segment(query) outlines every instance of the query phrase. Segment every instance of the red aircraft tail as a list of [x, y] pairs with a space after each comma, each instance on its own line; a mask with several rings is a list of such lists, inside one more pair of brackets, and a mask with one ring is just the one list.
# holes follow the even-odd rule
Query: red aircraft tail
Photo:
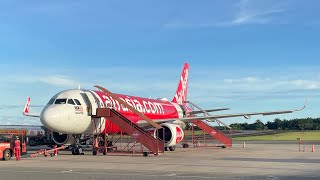
[[187, 100], [188, 81], [189, 69], [189, 64], [187, 63], [185, 63], [184, 66], [180, 79], [175, 95], [172, 101], [172, 102], [177, 103], [182, 105], [186, 104], [183, 102]]
[[30, 96], [27, 100], [27, 101], [24, 108], [23, 114], [29, 114], [29, 108], [31, 99]]

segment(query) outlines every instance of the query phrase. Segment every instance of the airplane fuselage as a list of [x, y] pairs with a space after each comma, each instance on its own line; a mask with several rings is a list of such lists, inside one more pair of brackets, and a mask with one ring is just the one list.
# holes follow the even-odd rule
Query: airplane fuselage
[[[104, 118], [94, 118], [95, 123], [92, 123], [92, 115], [95, 115], [96, 108], [113, 108], [129, 119], [134, 123], [141, 119], [141, 118], [107, 94], [100, 91], [96, 91], [74, 89], [60, 92], [54, 96], [43, 110], [40, 117], [42, 124], [49, 129], [58, 133], [75, 134], [91, 134], [93, 129], [98, 133], [102, 132], [110, 134], [120, 131], [118, 127], [110, 123], [110, 121]], [[151, 119], [159, 120], [162, 119], [173, 119], [183, 117], [186, 115], [185, 108], [181, 105], [164, 100], [159, 100], [119, 94], [115, 94], [121, 99]], [[95, 127], [91, 127], [95, 124]]]

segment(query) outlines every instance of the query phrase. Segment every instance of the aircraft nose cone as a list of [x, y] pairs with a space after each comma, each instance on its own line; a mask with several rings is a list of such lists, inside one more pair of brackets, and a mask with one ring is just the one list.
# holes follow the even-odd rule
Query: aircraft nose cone
[[55, 107], [47, 107], [49, 108], [45, 108], [42, 112], [40, 118], [41, 123], [47, 128], [51, 130], [59, 132], [59, 127], [61, 124], [61, 119], [59, 109]]

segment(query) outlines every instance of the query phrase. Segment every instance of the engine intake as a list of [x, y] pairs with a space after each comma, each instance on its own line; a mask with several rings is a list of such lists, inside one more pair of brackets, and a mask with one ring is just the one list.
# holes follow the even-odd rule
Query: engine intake
[[164, 123], [160, 125], [164, 128], [157, 131], [154, 131], [154, 137], [161, 139], [159, 140], [164, 140], [166, 148], [167, 147], [169, 147], [174, 146], [180, 142], [183, 138], [184, 137], [184, 133], [182, 129], [181, 129], [179, 125], [176, 124]]
[[53, 132], [52, 135], [52, 140], [58, 145], [70, 145], [75, 143], [75, 140], [72, 135], [66, 134], [60, 134], [56, 132]]

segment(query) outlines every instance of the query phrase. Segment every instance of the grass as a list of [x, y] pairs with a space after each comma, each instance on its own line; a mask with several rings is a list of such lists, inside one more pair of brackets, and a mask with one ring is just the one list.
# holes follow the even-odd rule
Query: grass
[[302, 131], [298, 132], [286, 132], [268, 135], [253, 136], [239, 137], [233, 138], [233, 140], [246, 140], [251, 141], [249, 140], [266, 141], [284, 141], [297, 140], [297, 138], [301, 138], [301, 140], [308, 141], [316, 141], [320, 140], [320, 131]]

